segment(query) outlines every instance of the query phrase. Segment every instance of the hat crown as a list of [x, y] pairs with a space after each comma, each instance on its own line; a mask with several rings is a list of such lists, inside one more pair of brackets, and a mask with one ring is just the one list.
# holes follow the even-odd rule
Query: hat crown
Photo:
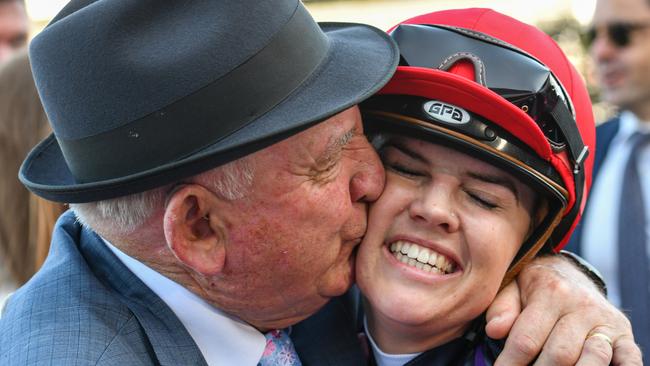
[[37, 145], [26, 158], [19, 173], [20, 179], [29, 189], [45, 198], [65, 202], [86, 202], [122, 196], [161, 186], [200, 173], [264, 148], [324, 120], [370, 96], [388, 81], [398, 63], [398, 51], [393, 41], [383, 32], [367, 25], [339, 23], [317, 24], [299, 0], [95, 0], [72, 0], [31, 43], [30, 53], [36, 86], [55, 133]]
[[78, 182], [87, 182], [122, 177], [165, 165], [196, 153], [229, 136], [263, 115], [284, 99], [318, 68], [326, 57], [329, 47], [327, 37], [299, 2], [269, 1], [254, 4], [250, 1], [232, 3], [228, 1], [192, 1], [185, 4], [175, 1], [131, 1], [102, 0], [78, 9], [67, 7], [32, 45], [33, 66], [37, 87], [67, 164]]
[[296, 11], [298, 1], [273, 0], [257, 1], [248, 0], [228, 1], [200, 0], [192, 1], [154, 0], [124, 1], [101, 0], [90, 3], [83, 1], [73, 1], [34, 39], [29, 51], [36, 84], [57, 137], [68, 139], [79, 139], [114, 129], [159, 109], [220, 78], [255, 54], [266, 45]]

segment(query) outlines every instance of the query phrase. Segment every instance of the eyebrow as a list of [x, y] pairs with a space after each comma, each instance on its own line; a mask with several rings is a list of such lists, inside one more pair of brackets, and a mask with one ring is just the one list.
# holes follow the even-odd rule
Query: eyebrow
[[351, 141], [355, 134], [354, 127], [343, 134], [332, 140], [328, 144], [325, 150], [321, 156], [317, 161], [323, 163], [329, 162], [334, 159], [334, 158], [340, 151], [344, 147]]
[[429, 163], [429, 159], [428, 159], [421, 154], [409, 148], [404, 144], [399, 141], [389, 141], [385, 146], [386, 148], [386, 146], [390, 147], [391, 146], [399, 150], [406, 155], [414, 159], [415, 160], [425, 163]]
[[480, 180], [488, 183], [493, 184], [499, 185], [504, 187], [511, 191], [514, 195], [516, 200], [519, 201], [519, 193], [516, 187], [514, 182], [508, 177], [498, 176], [490, 174], [471, 172], [467, 172], [468, 176], [474, 179]]
[[[513, 180], [506, 176], [500, 176], [492, 174], [475, 172], [466, 172], [466, 175], [471, 178], [486, 182], [492, 184], [500, 185], [511, 191], [514, 195], [516, 200], [519, 201], [519, 193]], [[393, 141], [387, 144], [387, 146], [392, 146], [408, 156], [423, 163], [429, 163], [429, 159], [399, 142]]]

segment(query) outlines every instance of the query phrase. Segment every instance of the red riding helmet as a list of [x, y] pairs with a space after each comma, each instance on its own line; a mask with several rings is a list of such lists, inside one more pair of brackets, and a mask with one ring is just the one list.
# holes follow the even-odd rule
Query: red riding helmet
[[521, 264], [532, 257], [545, 246], [558, 252], [567, 242], [582, 213], [590, 185], [595, 143], [595, 129], [590, 99], [581, 77], [555, 42], [547, 35], [538, 29], [492, 10], [475, 8], [434, 12], [404, 21], [389, 32], [400, 48], [401, 63], [391, 81], [376, 95], [361, 105], [367, 128], [412, 135], [460, 149], [512, 172], [546, 198], [548, 213], [521, 248], [511, 267], [510, 275], [517, 272]]

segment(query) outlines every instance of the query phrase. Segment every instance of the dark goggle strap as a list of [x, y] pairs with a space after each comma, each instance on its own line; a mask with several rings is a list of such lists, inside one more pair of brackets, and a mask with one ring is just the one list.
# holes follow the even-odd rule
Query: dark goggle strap
[[589, 149], [584, 144], [573, 117], [563, 103], [557, 103], [551, 112], [555, 118], [563, 134], [567, 140], [567, 144], [569, 148], [569, 154], [573, 164], [573, 174], [575, 190], [575, 202], [565, 217], [558, 225], [552, 236], [553, 242], [558, 243], [563, 240], [565, 235], [570, 229], [580, 211], [585, 188], [585, 173], [584, 164], [589, 154]]

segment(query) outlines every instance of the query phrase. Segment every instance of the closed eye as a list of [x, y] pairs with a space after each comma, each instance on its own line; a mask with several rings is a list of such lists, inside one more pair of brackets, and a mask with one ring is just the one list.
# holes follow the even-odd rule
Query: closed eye
[[408, 153], [409, 151], [397, 145], [391, 144], [392, 145], [387, 145], [380, 151], [380, 155], [386, 169], [407, 177], [421, 177], [427, 175], [420, 166], [424, 164], [421, 160]]
[[466, 194], [470, 197], [471, 200], [475, 202], [479, 205], [487, 209], [492, 210], [500, 207], [499, 206], [499, 205], [472, 192], [465, 190]]
[[386, 169], [396, 172], [398, 174], [408, 177], [420, 177], [425, 175], [416, 170], [410, 168], [398, 163], [392, 163], [386, 162], [385, 165]]

